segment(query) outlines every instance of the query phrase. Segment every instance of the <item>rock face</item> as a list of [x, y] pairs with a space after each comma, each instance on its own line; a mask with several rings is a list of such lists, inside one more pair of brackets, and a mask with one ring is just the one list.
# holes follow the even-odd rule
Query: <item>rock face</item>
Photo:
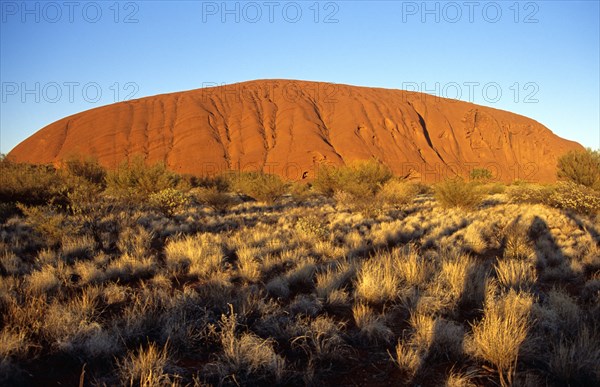
[[105, 166], [112, 167], [136, 155], [142, 155], [150, 162], [163, 161], [175, 172], [201, 175], [233, 170], [262, 170], [296, 180], [313, 177], [323, 163], [340, 165], [354, 160], [375, 158], [387, 164], [397, 175], [410, 176], [429, 182], [439, 181], [456, 173], [467, 177], [472, 168], [487, 168], [501, 181], [511, 181], [515, 178], [546, 182], [555, 180], [557, 158], [570, 150], [584, 150], [580, 144], [560, 138], [536, 121], [509, 112], [415, 92], [312, 82], [280, 80], [261, 80], [149, 97], [105, 106], [64, 118], [40, 130], [13, 149], [7, 156], [16, 162], [55, 163], [70, 157], [93, 155]]

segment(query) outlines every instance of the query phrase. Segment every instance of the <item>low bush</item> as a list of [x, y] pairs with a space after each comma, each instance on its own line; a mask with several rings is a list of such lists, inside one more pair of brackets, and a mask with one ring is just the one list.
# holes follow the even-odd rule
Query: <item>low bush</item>
[[35, 165], [12, 162], [5, 158], [0, 161], [0, 202], [18, 202], [29, 205], [44, 205], [63, 197], [62, 193], [63, 181], [56, 171], [54, 167], [49, 165]]
[[130, 161], [125, 161], [118, 166], [117, 169], [108, 173], [106, 178], [107, 184], [107, 193], [113, 196], [124, 199], [134, 201], [139, 201], [147, 199], [149, 195], [170, 188], [175, 188], [180, 180], [178, 176], [167, 169], [164, 163], [157, 163], [148, 167], [142, 157], [135, 157]]
[[554, 188], [545, 199], [545, 203], [553, 207], [572, 211], [583, 214], [592, 215], [596, 215], [600, 213], [600, 192], [588, 187], [571, 182], [563, 182], [558, 184]]
[[525, 203], [530, 204], [543, 203], [548, 193], [549, 188], [541, 185], [535, 184], [531, 184], [518, 182], [508, 187], [507, 192], [509, 198], [511, 202], [516, 203]]
[[294, 200], [298, 202], [304, 201], [314, 195], [314, 192], [311, 190], [309, 185], [301, 182], [292, 182], [289, 186], [289, 192]]
[[416, 196], [418, 192], [418, 187], [414, 185], [398, 179], [391, 179], [382, 186], [378, 194], [379, 198], [386, 203], [398, 206], [405, 205], [411, 202]]
[[470, 179], [476, 181], [487, 181], [493, 178], [492, 174], [490, 170], [485, 168], [474, 168], [470, 173]]
[[205, 187], [194, 188], [191, 192], [192, 195], [199, 203], [204, 204], [212, 208], [217, 211], [224, 211], [231, 207], [235, 202], [235, 201], [229, 193], [221, 191], [220, 189], [215, 186]]
[[482, 184], [479, 188], [480, 192], [484, 193], [485, 194], [492, 195], [505, 193], [506, 189], [506, 185], [501, 183], [493, 183], [489, 182], [491, 183], [486, 183]]
[[465, 209], [470, 209], [476, 207], [481, 201], [482, 195], [474, 184], [465, 182], [461, 179], [452, 179], [439, 183], [435, 187], [435, 196], [438, 202], [444, 207], [459, 207]]
[[188, 196], [182, 192], [174, 188], [167, 188], [157, 192], [151, 193], [148, 198], [149, 204], [154, 207], [168, 216], [172, 216], [176, 211], [188, 203]]
[[600, 192], [591, 188], [565, 180], [554, 185], [543, 186], [532, 184], [522, 184], [509, 187], [508, 194], [511, 201], [515, 203], [542, 204], [552, 207], [576, 212], [582, 214], [593, 216], [600, 213]]
[[96, 159], [90, 158], [83, 159], [79, 158], [70, 158], [64, 162], [64, 173], [70, 177], [77, 177], [97, 186], [102, 189], [106, 187], [106, 179], [107, 173], [105, 169], [100, 165]]
[[274, 352], [272, 340], [265, 340], [251, 333], [237, 333], [239, 323], [236, 316], [233, 312], [233, 308], [230, 304], [231, 312], [229, 316], [222, 315], [220, 325], [221, 330], [220, 335], [222, 350], [216, 361], [208, 364], [204, 367], [204, 372], [210, 376], [214, 376], [222, 382], [226, 381], [231, 383], [249, 385], [267, 381], [271, 383], [281, 383], [285, 373], [285, 360]]
[[208, 176], [203, 176], [199, 177], [193, 176], [184, 176], [184, 178], [188, 179], [190, 184], [192, 187], [207, 188], [213, 188], [220, 192], [227, 192], [231, 189], [230, 185], [231, 181], [229, 174], [218, 174], [220, 175]]
[[321, 166], [313, 183], [316, 190], [330, 197], [337, 191], [342, 191], [348, 193], [358, 199], [362, 198], [373, 197], [381, 188], [384, 184], [392, 178], [392, 172], [387, 166], [373, 159], [365, 161], [357, 161], [345, 166], [340, 167], [328, 166]]
[[76, 233], [76, 227], [70, 222], [65, 214], [58, 211], [56, 207], [50, 206], [29, 206], [18, 204], [17, 206], [21, 212], [25, 215], [28, 224], [41, 236], [48, 247], [55, 247], [60, 245], [63, 235], [67, 235]]
[[243, 172], [230, 175], [230, 185], [233, 190], [253, 198], [260, 202], [272, 203], [286, 193], [286, 183], [279, 177], [275, 175], [266, 174], [262, 172]]

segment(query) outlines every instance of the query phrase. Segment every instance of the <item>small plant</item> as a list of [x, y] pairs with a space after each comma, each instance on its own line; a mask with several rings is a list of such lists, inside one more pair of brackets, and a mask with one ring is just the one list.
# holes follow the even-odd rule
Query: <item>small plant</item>
[[391, 179], [382, 186], [378, 194], [378, 195], [383, 202], [393, 205], [398, 206], [409, 204], [416, 196], [418, 192], [418, 187], [414, 185], [401, 180]]
[[44, 266], [41, 270], [35, 271], [28, 276], [27, 281], [27, 288], [30, 293], [34, 295], [42, 295], [54, 291], [59, 288], [61, 283], [56, 274], [56, 270], [50, 266]]
[[319, 240], [324, 240], [328, 237], [329, 232], [325, 223], [322, 218], [313, 215], [299, 218], [296, 224], [296, 230], [304, 236], [313, 237]]
[[234, 383], [252, 384], [265, 379], [275, 382], [281, 382], [285, 373], [285, 360], [276, 354], [273, 349], [273, 344], [271, 340], [264, 340], [251, 333], [238, 333], [238, 326], [237, 315], [233, 313], [233, 308], [230, 304], [231, 312], [229, 316], [222, 315], [220, 325], [221, 330], [220, 337], [222, 352], [215, 362], [208, 364], [205, 368], [205, 372], [217, 376], [220, 381], [230, 380]]
[[166, 371], [168, 364], [168, 356], [167, 345], [161, 349], [157, 347], [155, 343], [150, 343], [146, 349], [140, 346], [137, 352], [130, 352], [126, 358], [118, 362], [119, 375], [123, 384], [132, 386], [137, 385], [146, 387], [164, 385], [170, 385], [173, 381]]
[[63, 235], [68, 234], [74, 234], [78, 227], [70, 222], [65, 215], [52, 206], [40, 206], [30, 207], [20, 204], [16, 204], [20, 211], [26, 216], [27, 222], [36, 231], [41, 235], [47, 246], [52, 247], [58, 246], [62, 240]]
[[526, 259], [534, 255], [534, 251], [529, 242], [528, 231], [526, 226], [521, 223], [514, 222], [507, 226], [506, 226], [503, 233], [505, 246], [503, 254], [505, 258], [521, 260]]
[[473, 181], [487, 181], [493, 178], [492, 174], [490, 170], [485, 168], [474, 168], [470, 173], [470, 179]]
[[67, 176], [79, 178], [99, 187], [103, 189], [106, 187], [106, 178], [107, 172], [98, 162], [98, 161], [92, 158], [83, 159], [77, 158], [70, 158], [64, 162], [64, 170]]
[[286, 190], [286, 185], [281, 179], [281, 178], [275, 175], [266, 174], [262, 172], [244, 172], [240, 173], [237, 173], [230, 176], [230, 183], [233, 190], [253, 198], [261, 202], [272, 203], [285, 194]]
[[383, 342], [386, 343], [392, 339], [393, 333], [390, 328], [386, 326], [383, 316], [376, 314], [367, 304], [359, 303], [352, 308], [353, 316], [356, 324], [360, 331], [361, 336], [368, 342], [373, 343]]
[[549, 368], [555, 377], [567, 385], [594, 385], [594, 380], [597, 381], [600, 377], [600, 336], [596, 330], [590, 331], [589, 327], [583, 326], [578, 331], [574, 338], [569, 338], [561, 337], [552, 345], [549, 363]]
[[342, 330], [345, 326], [344, 323], [334, 321], [331, 317], [325, 316], [318, 316], [309, 323], [303, 323], [301, 329], [303, 334], [296, 337], [292, 340], [292, 348], [300, 348], [309, 355], [309, 360], [319, 364], [325, 364], [330, 366], [332, 362], [336, 362], [346, 360], [349, 353], [349, 349], [342, 336]]
[[507, 192], [511, 202], [516, 203], [525, 203], [530, 204], [543, 203], [549, 192], [549, 188], [539, 185], [519, 182], [508, 187]]
[[63, 182], [54, 167], [46, 165], [34, 165], [19, 163], [14, 163], [4, 157], [0, 162], [0, 202], [13, 203], [17, 202], [28, 205], [45, 205], [62, 198]]
[[388, 254], [380, 257], [374, 257], [364, 262], [357, 274], [356, 289], [356, 294], [358, 298], [376, 304], [396, 299], [398, 295], [398, 291], [401, 279], [395, 266], [394, 258]]
[[316, 190], [328, 196], [333, 196], [336, 191], [342, 191], [352, 195], [355, 199], [371, 198], [381, 189], [382, 185], [392, 178], [392, 172], [388, 167], [374, 159], [364, 161], [357, 161], [343, 167], [325, 166], [320, 167], [316, 178], [313, 183]]
[[476, 207], [481, 202], [482, 196], [474, 184], [465, 182], [461, 179], [450, 179], [436, 185], [435, 188], [435, 197], [440, 204], [445, 207], [459, 207], [465, 209], [470, 209]]
[[564, 182], [556, 185], [555, 189], [545, 198], [545, 203], [553, 207], [572, 211], [593, 216], [600, 213], [600, 191], [595, 190], [582, 185], [577, 184], [570, 182]]
[[289, 192], [293, 199], [297, 202], [301, 202], [306, 200], [315, 194], [311, 190], [309, 185], [301, 182], [292, 182], [289, 186]]
[[473, 325], [473, 339], [474, 351], [477, 356], [494, 365], [498, 372], [501, 384], [507, 386], [512, 384], [520, 349], [528, 334], [531, 323], [529, 316], [533, 300], [532, 296], [511, 290], [507, 293], [496, 298], [492, 291], [488, 291], [485, 303], [483, 320]]
[[158, 192], [168, 188], [175, 188], [180, 180], [177, 175], [167, 170], [165, 164], [159, 163], [149, 166], [146, 165], [145, 161], [142, 157], [138, 156], [133, 158], [130, 162], [125, 161], [119, 165], [117, 169], [108, 173], [106, 178], [107, 184], [107, 192], [111, 195], [124, 199], [137, 202], [147, 199], [150, 194]]
[[499, 284], [505, 288], [524, 291], [531, 289], [537, 280], [535, 268], [531, 263], [525, 260], [501, 259], [496, 263], [495, 268]]
[[230, 208], [234, 203], [233, 199], [228, 193], [221, 191], [217, 186], [212, 186], [207, 188], [201, 187], [193, 189], [192, 194], [196, 199], [199, 202], [208, 206], [212, 208], [216, 211], [224, 211]]
[[406, 343], [399, 341], [396, 346], [395, 350], [396, 354], [394, 361], [401, 370], [407, 373], [410, 377], [414, 377], [417, 372], [421, 369], [424, 363], [424, 359], [421, 353], [416, 349], [412, 346]]
[[172, 216], [177, 210], [181, 208], [188, 203], [188, 196], [182, 192], [174, 188], [167, 188], [158, 192], [150, 194], [148, 200], [150, 205], [156, 208], [168, 216]]
[[317, 274], [316, 279], [316, 290], [317, 296], [323, 299], [330, 300], [332, 294], [349, 284], [351, 280], [356, 274], [356, 269], [355, 264], [348, 261], [337, 262], [336, 267], [330, 267], [325, 271]]
[[165, 247], [165, 259], [168, 269], [176, 273], [181, 272], [199, 276], [203, 278], [212, 276], [219, 271], [222, 263], [223, 255], [221, 248], [211, 235], [203, 234], [193, 236], [188, 236], [180, 239], [170, 240]]
[[458, 372], [451, 370], [445, 383], [445, 387], [474, 387], [477, 385], [470, 379], [472, 379], [470, 375]]

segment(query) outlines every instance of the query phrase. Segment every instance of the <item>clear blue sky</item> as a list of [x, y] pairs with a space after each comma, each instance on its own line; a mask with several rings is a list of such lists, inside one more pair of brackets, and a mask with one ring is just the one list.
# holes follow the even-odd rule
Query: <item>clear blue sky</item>
[[372, 1], [296, 2], [281, 1], [229, 2], [185, 1], [134, 1], [117, 3], [113, 1], [29, 2], [1, 0], [0, 75], [2, 86], [0, 130], [0, 152], [5, 153], [39, 129], [65, 116], [121, 100], [198, 88], [207, 85], [270, 78], [300, 79], [389, 88], [404, 88], [469, 101], [526, 115], [544, 124], [557, 134], [589, 147], [600, 148], [600, 54], [599, 1], [473, 2]]

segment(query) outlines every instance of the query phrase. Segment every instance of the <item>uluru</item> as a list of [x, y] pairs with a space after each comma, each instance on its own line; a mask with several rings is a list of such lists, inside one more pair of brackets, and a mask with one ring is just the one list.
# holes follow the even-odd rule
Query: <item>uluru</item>
[[396, 175], [417, 177], [431, 183], [456, 174], [466, 176], [472, 168], [488, 168], [501, 182], [522, 179], [549, 183], [556, 179], [556, 165], [559, 157], [570, 150], [584, 150], [580, 144], [559, 137], [535, 120], [509, 112], [465, 102], [409, 91], [290, 80], [259, 80], [234, 84], [160, 95], [112, 104], [66, 117], [43, 128], [14, 148], [8, 155], [9, 159], [19, 162], [59, 164], [64, 159], [75, 156], [92, 156], [105, 166], [111, 168], [136, 155], [143, 155], [148, 162], [162, 161], [175, 172], [198, 175], [214, 174], [228, 170], [261, 170], [295, 180], [313, 177], [322, 163], [340, 165], [356, 160], [374, 158], [386, 164]]

